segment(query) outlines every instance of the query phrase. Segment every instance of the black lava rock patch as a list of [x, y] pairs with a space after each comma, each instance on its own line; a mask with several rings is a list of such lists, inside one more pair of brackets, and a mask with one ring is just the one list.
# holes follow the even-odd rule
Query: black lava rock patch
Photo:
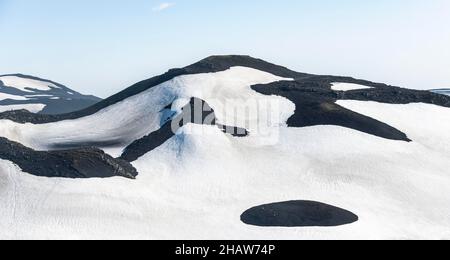
[[0, 158], [13, 162], [17, 165], [25, 172], [36, 176], [45, 177], [78, 178], [101, 178], [114, 177], [118, 176], [133, 179], [138, 175], [137, 171], [132, 165], [125, 161], [120, 159], [116, 159], [106, 154], [101, 150], [94, 148], [84, 148], [71, 150], [57, 151], [36, 151], [17, 143], [4, 138], [0, 138]]
[[358, 216], [349, 211], [319, 202], [309, 201], [289, 201], [285, 202], [275, 203], [255, 207], [248, 210], [241, 215], [241, 219], [245, 224], [263, 227], [331, 227], [344, 225], [353, 223], [359, 220]]
[[334, 125], [349, 128], [387, 139], [403, 141], [411, 141], [406, 134], [395, 128], [389, 125], [369, 117], [347, 109], [335, 103], [338, 98], [338, 93], [331, 90], [331, 84], [327, 85], [327, 83], [319, 84], [316, 82], [315, 84], [292, 81], [282, 81], [264, 85], [256, 85], [251, 88], [262, 94], [269, 95], [276, 95], [284, 97], [293, 102], [296, 106], [296, 110], [293, 116], [287, 120], [288, 127], [303, 127], [321, 125]]

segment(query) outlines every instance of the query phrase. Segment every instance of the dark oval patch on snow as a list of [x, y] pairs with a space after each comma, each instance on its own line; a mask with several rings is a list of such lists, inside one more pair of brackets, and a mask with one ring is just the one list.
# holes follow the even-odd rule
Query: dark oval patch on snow
[[339, 226], [353, 223], [358, 221], [358, 216], [349, 211], [319, 202], [309, 201], [290, 201], [286, 202], [282, 202], [264, 205], [255, 207], [248, 210], [241, 215], [241, 220], [245, 223], [251, 225], [265, 227], [326, 227]]

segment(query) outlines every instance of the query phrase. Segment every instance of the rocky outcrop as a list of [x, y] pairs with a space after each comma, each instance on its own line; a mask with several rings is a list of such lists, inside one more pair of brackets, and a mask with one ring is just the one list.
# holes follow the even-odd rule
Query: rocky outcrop
[[116, 177], [116, 176], [134, 179], [138, 174], [135, 168], [130, 164], [123, 160], [113, 158], [97, 148], [87, 148], [59, 151], [36, 151], [20, 144], [0, 137], [0, 158], [14, 163], [20, 167], [23, 171], [36, 176], [45, 177], [80, 178], [99, 178]]
[[335, 125], [349, 128], [387, 139], [406, 141], [411, 141], [406, 134], [395, 128], [377, 120], [347, 109], [335, 103], [341, 92], [332, 91], [330, 87], [326, 85], [305, 84], [300, 82], [283, 81], [265, 85], [258, 85], [251, 87], [258, 92], [267, 95], [276, 95], [285, 97], [293, 102], [296, 106], [296, 110], [294, 115], [288, 119], [287, 123], [289, 127], [301, 127], [321, 125]]
[[274, 203], [255, 207], [248, 210], [241, 215], [241, 220], [245, 223], [251, 225], [265, 227], [331, 227], [344, 225], [353, 223], [358, 221], [358, 216], [351, 212], [337, 207], [314, 201], [288, 201], [286, 202]]

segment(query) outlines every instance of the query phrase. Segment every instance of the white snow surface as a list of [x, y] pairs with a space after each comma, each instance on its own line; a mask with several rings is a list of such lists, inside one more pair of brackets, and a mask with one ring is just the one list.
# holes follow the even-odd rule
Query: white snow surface
[[371, 89], [372, 87], [362, 85], [358, 84], [348, 83], [332, 83], [332, 90], [337, 91], [347, 91], [356, 90], [367, 89]]
[[51, 98], [55, 96], [52, 95], [25, 95], [25, 97], [29, 99], [32, 98]]
[[[295, 105], [290, 101], [282, 97], [262, 95], [251, 89], [251, 85], [269, 83], [282, 80], [287, 80], [262, 71], [244, 67], [234, 67], [223, 72], [188, 75], [180, 76], [104, 109], [93, 115], [74, 120], [70, 120], [54, 123], [37, 125], [29, 124], [20, 124], [5, 120], [0, 120], [0, 135], [7, 138], [38, 150], [50, 150], [63, 144], [77, 145], [95, 142], [107, 143], [108, 145], [100, 148], [114, 156], [120, 156], [123, 149], [135, 140], [159, 129], [161, 125], [163, 108], [174, 101], [178, 100], [175, 110], [179, 110], [188, 103], [191, 97], [203, 98], [215, 111], [220, 123], [227, 125], [244, 127], [254, 132], [265, 132], [264, 136], [254, 135], [261, 143], [275, 142], [275, 138], [280, 125], [285, 125], [286, 120], [295, 112]], [[272, 121], [269, 125], [258, 116], [269, 110], [273, 112]], [[257, 103], [252, 112], [247, 115], [245, 112], [246, 104]]]
[[[0, 105], [0, 112], [4, 112], [8, 111], [19, 110], [24, 109], [29, 111], [33, 113], [37, 113], [41, 111], [45, 108], [46, 105], [44, 104], [22, 104], [18, 105]], [[2, 131], [1, 129], [0, 132]]]
[[[22, 95], [14, 95], [0, 92], [0, 101], [8, 99], [16, 101], [23, 101], [32, 100], [38, 98], [52, 98], [53, 95], [38, 94], [34, 91], [49, 91], [53, 88], [59, 88], [59, 87], [49, 82], [31, 79], [15, 76], [1, 76], [0, 79], [4, 85], [8, 87], [15, 88], [30, 94]], [[37, 113], [42, 111], [46, 105], [38, 103], [34, 103], [30, 104], [24, 104], [4, 105], [0, 105], [0, 113], [5, 111], [25, 109], [33, 113]], [[2, 87], [0, 87], [0, 91], [2, 91]]]
[[[224, 134], [215, 127], [189, 124], [178, 131], [177, 135], [158, 148], [146, 154], [134, 163], [140, 174], [136, 180], [120, 178], [78, 180], [39, 178], [25, 173], [8, 161], [0, 160], [0, 239], [17, 239], [450, 239], [450, 158], [450, 109], [426, 104], [393, 105], [372, 102], [340, 101], [340, 105], [390, 124], [405, 132], [413, 142], [407, 142], [388, 140], [349, 129], [335, 126], [321, 126], [297, 128], [278, 127], [279, 137], [277, 143], [266, 143], [255, 137], [235, 138]], [[246, 225], [240, 221], [240, 215], [249, 208], [263, 204], [291, 200], [313, 200], [344, 208], [358, 215], [360, 221], [349, 225], [327, 228], [265, 228]], [[158, 104], [151, 94], [158, 94], [171, 102], [173, 85], [189, 87], [187, 83], [200, 83], [192, 78], [182, 77], [145, 94], [149, 107], [167, 105], [167, 101]], [[231, 94], [233, 88], [239, 92], [234, 95], [249, 94], [259, 96], [246, 87], [251, 80], [239, 86], [217, 87], [215, 91]], [[5, 135], [4, 128], [17, 133], [24, 141], [27, 133], [21, 125], [2, 122], [0, 135]], [[125, 114], [131, 115], [143, 109], [139, 95], [123, 102], [131, 104]], [[269, 82], [278, 78], [249, 70], [249, 74], [258, 75]], [[195, 93], [207, 99], [212, 93], [204, 89]], [[56, 128], [64, 124], [76, 126], [84, 121], [78, 123], [62, 122], [51, 126]], [[44, 130], [32, 125], [26, 125], [37, 133]], [[286, 116], [292, 112], [292, 107], [286, 103]], [[91, 128], [102, 127], [91, 120]], [[148, 109], [143, 112], [157, 113], [158, 109]], [[230, 72], [245, 71], [239, 67]], [[97, 117], [108, 115], [104, 110]], [[217, 79], [209, 82], [219, 84]]]
[[8, 99], [15, 100], [19, 101], [28, 100], [28, 98], [21, 96], [13, 95], [4, 93], [0, 93], [0, 101]]
[[33, 89], [37, 90], [48, 91], [52, 89], [50, 88], [60, 88], [54, 84], [49, 82], [31, 79], [15, 76], [2, 76], [0, 79], [3, 83], [6, 86], [18, 89], [22, 91], [28, 92], [32, 92]]

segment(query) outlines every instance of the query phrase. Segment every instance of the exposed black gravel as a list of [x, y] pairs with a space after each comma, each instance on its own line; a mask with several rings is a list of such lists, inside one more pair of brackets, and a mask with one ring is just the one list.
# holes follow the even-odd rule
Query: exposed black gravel
[[339, 226], [353, 223], [358, 221], [358, 216], [349, 211], [319, 202], [309, 201], [289, 201], [285, 202], [275, 203], [255, 207], [248, 210], [241, 215], [241, 220], [246, 224], [263, 227], [328, 227]]
[[80, 178], [103, 178], [119, 176], [134, 179], [138, 174], [135, 168], [130, 164], [123, 160], [113, 158], [97, 148], [88, 148], [60, 151], [53, 151], [49, 152], [43, 151], [36, 151], [20, 144], [9, 140], [5, 138], [0, 138], [0, 158], [14, 163], [20, 167], [23, 171], [36, 176], [47, 177]]
[[384, 138], [393, 140], [410, 141], [406, 134], [395, 128], [377, 120], [355, 112], [340, 106], [335, 103], [339, 94], [331, 90], [331, 88], [317, 87], [313, 87], [307, 83], [306, 87], [303, 83], [295, 82], [278, 82], [266, 85], [259, 85], [253, 86], [254, 90], [260, 93], [268, 95], [276, 95], [285, 97], [295, 103], [296, 107], [295, 113], [287, 122], [288, 126], [293, 127], [302, 127], [320, 125], [335, 125], [349, 128]]

